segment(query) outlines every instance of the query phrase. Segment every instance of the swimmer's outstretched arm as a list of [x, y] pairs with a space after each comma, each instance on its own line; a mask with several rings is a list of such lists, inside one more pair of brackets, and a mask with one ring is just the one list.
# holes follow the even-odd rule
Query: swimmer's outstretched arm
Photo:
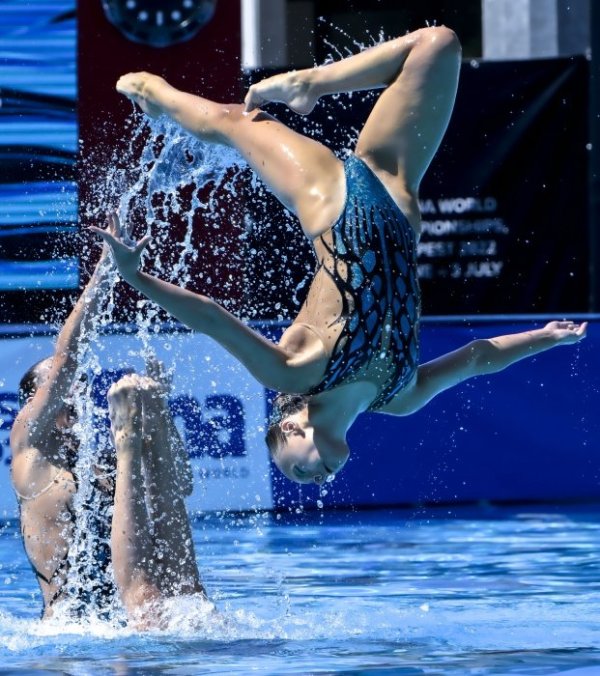
[[541, 329], [506, 335], [488, 339], [475, 340], [461, 348], [420, 366], [417, 373], [417, 381], [415, 387], [405, 393], [401, 393], [389, 404], [377, 411], [394, 415], [408, 415], [419, 410], [438, 394], [472, 377], [498, 372], [521, 360], [557, 346], [577, 343], [586, 336], [587, 322], [581, 324], [565, 321], [553, 321]]
[[47, 444], [39, 444], [55, 426], [56, 418], [73, 383], [77, 368], [77, 346], [86, 336], [88, 326], [98, 309], [100, 299], [104, 297], [109, 283], [109, 274], [114, 268], [110, 259], [108, 246], [104, 245], [100, 258], [89, 281], [58, 335], [48, 376], [32, 398], [22, 409], [15, 420], [11, 433], [11, 447], [16, 454], [19, 449], [36, 446], [42, 453]]
[[96, 227], [90, 227], [110, 245], [120, 276], [128, 283], [191, 329], [204, 333], [215, 340], [241, 362], [260, 383], [271, 389], [292, 393], [306, 391], [321, 375], [317, 354], [313, 363], [294, 364], [293, 355], [259, 335], [218, 304], [205, 296], [191, 292], [142, 272], [138, 270], [142, 253], [149, 242], [149, 236], [132, 246], [127, 244], [127, 234], [123, 233], [116, 214], [112, 214], [106, 231]]

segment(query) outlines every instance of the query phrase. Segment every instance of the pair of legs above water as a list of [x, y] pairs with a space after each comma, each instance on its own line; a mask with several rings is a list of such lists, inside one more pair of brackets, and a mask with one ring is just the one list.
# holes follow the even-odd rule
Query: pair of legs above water
[[197, 594], [204, 595], [195, 559], [191, 530], [183, 495], [191, 493], [191, 481], [182, 474], [181, 449], [178, 444], [164, 392], [154, 379], [129, 374], [112, 386], [108, 395], [112, 434], [116, 451], [117, 461], [111, 545], [115, 578], [121, 600], [131, 619], [142, 628], [160, 625], [164, 618], [161, 613], [161, 601], [174, 596]]

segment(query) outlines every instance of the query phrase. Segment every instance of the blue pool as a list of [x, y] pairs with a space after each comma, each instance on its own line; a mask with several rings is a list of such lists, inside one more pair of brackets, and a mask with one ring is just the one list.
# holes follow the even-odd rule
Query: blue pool
[[178, 601], [172, 626], [168, 631], [137, 635], [122, 627], [105, 624], [82, 626], [38, 622], [40, 600], [14, 525], [5, 525], [0, 536], [0, 668], [2, 673], [137, 674], [563, 674], [600, 674], [600, 529], [597, 512], [534, 508], [469, 512], [458, 510], [317, 513], [292, 517], [267, 514], [220, 518], [214, 515], [195, 521], [196, 550], [205, 583], [221, 614], [208, 621], [194, 605]]

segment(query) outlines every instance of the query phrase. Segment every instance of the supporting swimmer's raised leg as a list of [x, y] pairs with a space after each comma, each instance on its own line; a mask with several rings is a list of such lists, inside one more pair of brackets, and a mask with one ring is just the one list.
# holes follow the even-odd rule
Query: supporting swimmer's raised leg
[[122, 601], [130, 617], [141, 627], [156, 625], [161, 621], [161, 608], [152, 603], [168, 597], [185, 594], [203, 594], [195, 559], [191, 530], [173, 454], [172, 426], [164, 389], [155, 380], [133, 374], [126, 376], [109, 389], [109, 404], [112, 430], [117, 454], [117, 473], [111, 543], [115, 577]]
[[154, 547], [159, 573], [157, 583], [163, 597], [185, 594], [203, 594], [204, 590], [199, 577], [189, 519], [183, 497], [191, 492], [191, 484], [184, 493], [182, 486], [186, 481], [181, 475], [181, 463], [177, 462], [176, 453], [184, 449], [168, 408], [167, 393], [163, 384], [149, 378], [143, 378], [144, 415], [143, 420], [143, 462], [148, 510], [152, 522]]
[[151, 534], [151, 524], [145, 502], [145, 490], [142, 472], [142, 451], [143, 439], [142, 426], [143, 406], [142, 395], [135, 376], [126, 376], [110, 388], [108, 397], [111, 426], [117, 457], [116, 479], [111, 538], [111, 545], [115, 578], [123, 604], [130, 615], [136, 615], [143, 606], [159, 598], [160, 593], [156, 580], [156, 572]]

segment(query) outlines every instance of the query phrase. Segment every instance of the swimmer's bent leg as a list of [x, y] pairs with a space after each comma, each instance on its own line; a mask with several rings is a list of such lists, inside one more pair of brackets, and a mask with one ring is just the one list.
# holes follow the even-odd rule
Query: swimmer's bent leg
[[117, 85], [118, 89], [153, 114], [165, 113], [192, 134], [206, 141], [228, 145], [236, 149], [284, 205], [297, 215], [307, 237], [314, 238], [330, 227], [342, 210], [344, 198], [344, 177], [342, 164], [329, 149], [317, 142], [293, 131], [262, 111], [256, 110], [246, 114], [242, 104], [221, 104], [175, 89], [162, 78], [146, 73], [134, 73], [123, 76]]
[[[442, 26], [422, 29], [374, 48], [345, 61], [324, 68], [322, 76], [326, 81], [329, 76], [333, 83], [324, 86], [336, 86], [336, 78], [367, 82], [372, 77], [388, 86], [380, 96], [361, 132], [356, 147], [356, 153], [369, 162], [374, 169], [380, 171], [388, 189], [398, 197], [412, 196], [416, 220], [418, 211], [416, 199], [420, 182], [440, 144], [450, 119], [456, 95], [459, 74], [461, 49], [456, 35], [448, 28]], [[339, 66], [336, 72], [332, 67]]]

